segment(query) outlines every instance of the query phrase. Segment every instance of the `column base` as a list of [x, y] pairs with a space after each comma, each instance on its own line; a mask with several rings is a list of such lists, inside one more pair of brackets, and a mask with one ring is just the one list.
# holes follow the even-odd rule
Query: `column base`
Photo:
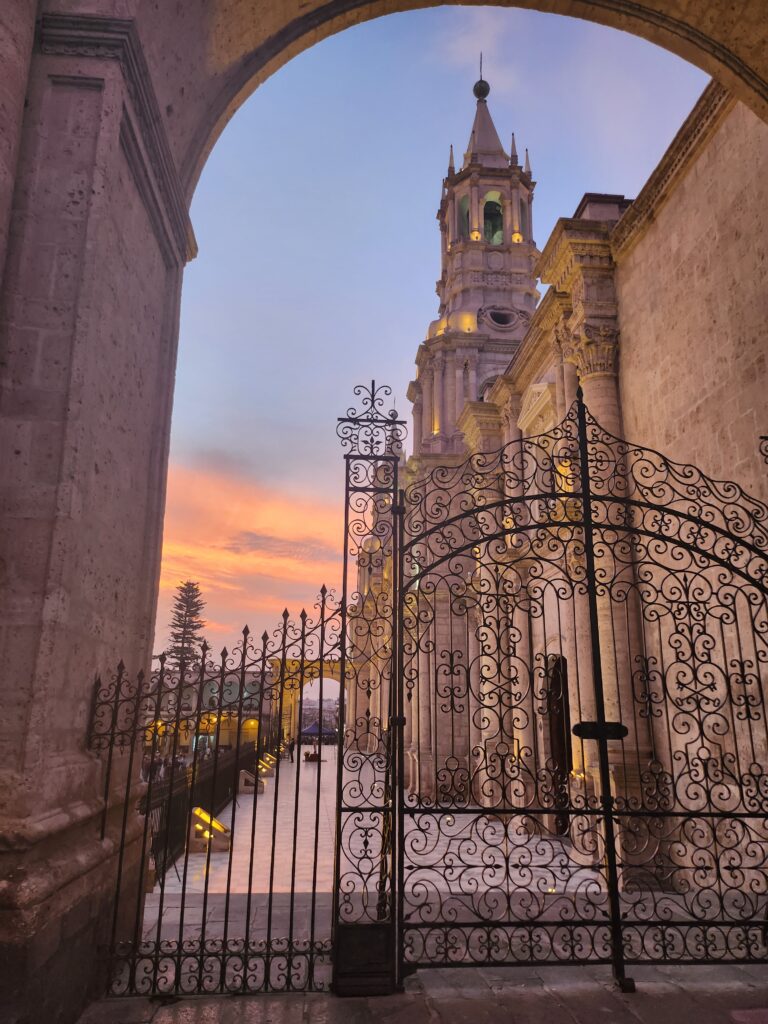
[[[88, 1003], [106, 992], [105, 953], [111, 926], [115, 886], [116, 848], [112, 840], [99, 841], [99, 819], [97, 815], [68, 829], [52, 831], [31, 841], [20, 838], [20, 828], [4, 827], [0, 861], [0, 961], [3, 965], [3, 984], [0, 988], [0, 1019], [6, 1024], [74, 1024]], [[130, 874], [130, 864], [126, 864], [123, 871]]]

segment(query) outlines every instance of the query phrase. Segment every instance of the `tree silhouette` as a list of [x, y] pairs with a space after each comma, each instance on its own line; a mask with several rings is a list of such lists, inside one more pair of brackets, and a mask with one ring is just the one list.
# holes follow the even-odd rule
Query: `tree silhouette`
[[172, 611], [172, 617], [169, 625], [170, 643], [167, 653], [170, 659], [180, 665], [183, 658], [186, 665], [197, 664], [200, 659], [200, 647], [203, 641], [203, 633], [206, 623], [200, 615], [206, 604], [202, 597], [199, 583], [189, 580], [177, 585]]

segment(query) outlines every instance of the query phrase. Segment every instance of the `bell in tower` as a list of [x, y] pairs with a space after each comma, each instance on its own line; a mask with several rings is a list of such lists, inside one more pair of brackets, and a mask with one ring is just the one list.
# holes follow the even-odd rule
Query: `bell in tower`
[[430, 324], [426, 340], [420, 345], [416, 359], [418, 373], [407, 394], [414, 406], [414, 454], [462, 452], [464, 443], [456, 425], [465, 403], [482, 399], [485, 390], [507, 366], [523, 339], [538, 298], [533, 268], [538, 254], [532, 236], [532, 203], [534, 187], [527, 150], [524, 165], [520, 165], [513, 133], [509, 155], [505, 152], [488, 108], [489, 84], [481, 76], [473, 88], [477, 108], [461, 168], [455, 168], [452, 146], [437, 217], [441, 233], [442, 272], [436, 288], [439, 299], [438, 318]]

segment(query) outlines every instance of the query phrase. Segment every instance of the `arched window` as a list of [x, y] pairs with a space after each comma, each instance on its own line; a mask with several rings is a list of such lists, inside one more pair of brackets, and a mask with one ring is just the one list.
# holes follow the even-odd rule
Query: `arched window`
[[520, 230], [524, 240], [528, 240], [530, 235], [529, 212], [529, 207], [528, 202], [525, 198], [521, 197], [520, 202]]
[[484, 236], [486, 243], [493, 245], [503, 245], [503, 214], [501, 202], [501, 195], [497, 190], [486, 193], [483, 204]]
[[458, 237], [464, 239], [468, 239], [470, 234], [470, 218], [469, 207], [470, 201], [468, 195], [464, 195], [459, 199], [457, 214], [458, 228]]

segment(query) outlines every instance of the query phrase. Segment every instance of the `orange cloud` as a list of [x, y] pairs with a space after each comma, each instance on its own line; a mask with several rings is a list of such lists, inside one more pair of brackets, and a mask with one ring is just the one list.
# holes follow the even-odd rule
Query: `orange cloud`
[[269, 490], [252, 481], [230, 475], [171, 464], [169, 472], [155, 650], [165, 647], [173, 593], [179, 582], [190, 578], [199, 582], [205, 599], [206, 637], [214, 648], [232, 645], [246, 622], [254, 633], [273, 630], [286, 606], [292, 614], [313, 606], [321, 584], [337, 588], [341, 579], [343, 508], [341, 502], [333, 504], [313, 494]]

